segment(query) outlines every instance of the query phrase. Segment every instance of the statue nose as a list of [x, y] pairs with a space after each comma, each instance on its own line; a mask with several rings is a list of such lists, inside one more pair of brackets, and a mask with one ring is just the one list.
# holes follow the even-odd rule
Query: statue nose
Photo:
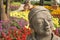
[[48, 26], [49, 26], [49, 22], [46, 20], [45, 21], [45, 25]]
[[50, 26], [48, 21], [46, 19], [44, 25], [44, 30], [47, 31], [50, 29]]

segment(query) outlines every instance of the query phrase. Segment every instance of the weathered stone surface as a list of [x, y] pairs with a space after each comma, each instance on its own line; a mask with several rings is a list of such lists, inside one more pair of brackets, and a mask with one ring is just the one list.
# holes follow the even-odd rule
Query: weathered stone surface
[[31, 28], [32, 32], [31, 34], [27, 36], [27, 40], [60, 40], [60, 38], [55, 35], [54, 35], [52, 31], [54, 26], [52, 21], [52, 17], [49, 11], [50, 10], [48, 10], [42, 6], [38, 6], [40, 7], [33, 8], [29, 14], [28, 17], [30, 25], [29, 27]]

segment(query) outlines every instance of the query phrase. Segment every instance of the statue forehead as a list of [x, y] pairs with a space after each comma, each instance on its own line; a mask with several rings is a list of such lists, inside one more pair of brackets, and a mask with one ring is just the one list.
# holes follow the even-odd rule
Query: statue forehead
[[48, 19], [52, 19], [52, 17], [49, 12], [47, 12], [43, 11], [43, 12], [36, 13], [36, 15], [33, 15], [35, 16], [33, 17], [38, 19], [39, 18]]

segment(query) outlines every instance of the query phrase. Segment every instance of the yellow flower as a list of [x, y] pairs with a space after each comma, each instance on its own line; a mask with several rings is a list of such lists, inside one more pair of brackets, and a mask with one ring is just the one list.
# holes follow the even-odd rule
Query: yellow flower
[[27, 10], [23, 11], [19, 11], [21, 12], [15, 11], [10, 12], [10, 16], [12, 17], [23, 18], [28, 21], [28, 15], [30, 11], [31, 10]]
[[57, 18], [52, 18], [53, 22], [56, 26], [57, 27], [59, 27], [59, 21], [58, 23], [59, 19]]
[[50, 10], [52, 10], [51, 13], [52, 14], [60, 14], [60, 7], [56, 8], [58, 9], [53, 9], [52, 6], [43, 6], [46, 8]]

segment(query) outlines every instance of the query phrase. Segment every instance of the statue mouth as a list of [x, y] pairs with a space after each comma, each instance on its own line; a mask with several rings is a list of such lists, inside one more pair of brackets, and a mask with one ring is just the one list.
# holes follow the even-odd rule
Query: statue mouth
[[46, 32], [50, 32], [50, 30], [49, 29], [45, 29]]

